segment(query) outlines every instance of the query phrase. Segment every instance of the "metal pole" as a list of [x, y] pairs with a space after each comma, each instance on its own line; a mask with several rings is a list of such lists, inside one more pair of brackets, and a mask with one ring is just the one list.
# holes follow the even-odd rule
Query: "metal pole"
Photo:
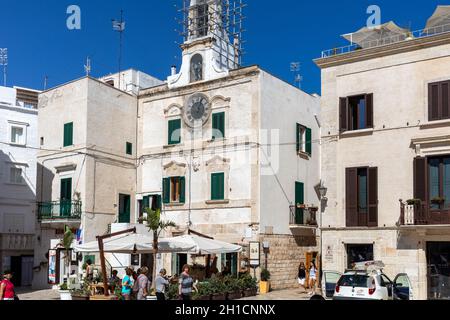
[[120, 30], [119, 32], [120, 36], [119, 53], [119, 88], [120, 90], [121, 80], [121, 72], [122, 54], [122, 43], [123, 29], [124, 31], [123, 24], [123, 10], [121, 10]]

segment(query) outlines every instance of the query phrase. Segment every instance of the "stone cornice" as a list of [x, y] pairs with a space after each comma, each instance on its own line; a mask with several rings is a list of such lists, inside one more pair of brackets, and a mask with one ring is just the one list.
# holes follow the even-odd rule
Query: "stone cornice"
[[314, 61], [318, 67], [322, 69], [361, 61], [383, 57], [417, 50], [443, 45], [450, 44], [450, 33], [441, 34], [428, 37], [426, 37], [402, 41], [392, 44], [369, 48], [362, 49], [343, 54], [336, 55], [324, 58], [315, 59]]

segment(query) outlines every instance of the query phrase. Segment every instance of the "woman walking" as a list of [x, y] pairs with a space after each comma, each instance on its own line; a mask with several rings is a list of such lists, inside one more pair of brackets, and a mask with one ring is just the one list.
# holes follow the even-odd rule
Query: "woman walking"
[[302, 289], [303, 287], [303, 293], [306, 293], [306, 288], [305, 284], [306, 278], [306, 268], [304, 262], [301, 262], [298, 269], [298, 282], [301, 287]]
[[157, 276], [155, 280], [156, 292], [157, 300], [160, 301], [165, 301], [165, 294], [166, 288], [169, 284], [169, 282], [166, 276], [167, 273], [165, 269], [161, 269], [160, 273]]
[[131, 300], [131, 295], [134, 282], [134, 280], [132, 276], [133, 274], [132, 269], [128, 268], [126, 270], [126, 274], [123, 279], [122, 282], [122, 295], [124, 298], [124, 300]]
[[190, 268], [189, 265], [184, 265], [183, 268], [183, 272], [180, 277], [179, 282], [179, 294], [182, 300], [191, 300], [191, 298], [194, 282], [193, 278], [189, 275]]
[[309, 271], [309, 287], [310, 287], [312, 291], [309, 294], [314, 296], [316, 289], [317, 269], [315, 263], [312, 261], [311, 260]]
[[147, 294], [148, 296], [149, 279], [147, 275], [148, 273], [148, 267], [144, 267], [140, 269], [140, 274], [137, 279], [137, 291], [138, 289], [137, 296], [137, 300], [146, 300]]
[[0, 283], [0, 301], [13, 300], [15, 300], [15, 296], [14, 285], [11, 281], [11, 280], [13, 276], [11, 271], [8, 270], [4, 272], [4, 273], [2, 281]]

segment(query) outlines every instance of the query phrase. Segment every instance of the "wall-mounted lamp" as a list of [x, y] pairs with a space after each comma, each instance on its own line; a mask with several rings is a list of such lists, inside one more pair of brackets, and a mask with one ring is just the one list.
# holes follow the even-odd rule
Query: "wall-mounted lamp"
[[328, 190], [324, 185], [322, 180], [318, 189], [319, 191], [319, 193], [321, 200], [327, 201], [329, 199], [326, 197], [327, 191]]

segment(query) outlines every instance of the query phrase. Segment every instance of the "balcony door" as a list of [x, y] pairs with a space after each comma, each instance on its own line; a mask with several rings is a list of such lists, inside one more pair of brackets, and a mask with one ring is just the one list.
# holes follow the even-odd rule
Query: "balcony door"
[[130, 212], [131, 196], [129, 195], [119, 194], [119, 223], [130, 223]]
[[298, 225], [304, 225], [304, 209], [298, 207], [298, 205], [302, 205], [305, 204], [304, 197], [304, 184], [300, 182], [296, 182], [295, 185], [295, 200], [296, 204], [295, 215], [295, 224]]
[[63, 217], [70, 217], [71, 212], [72, 198], [72, 178], [64, 178], [66, 179], [61, 179], [60, 201], [60, 216]]

